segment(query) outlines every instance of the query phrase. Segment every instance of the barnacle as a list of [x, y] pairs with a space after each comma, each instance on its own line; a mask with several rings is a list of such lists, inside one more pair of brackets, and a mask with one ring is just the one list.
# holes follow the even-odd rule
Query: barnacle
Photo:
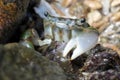
[[26, 11], [28, 6], [29, 0], [26, 1], [24, 0], [25, 1], [21, 0], [20, 1], [14, 0], [0, 0], [0, 43], [4, 43], [7, 42], [10, 37], [14, 34], [15, 30], [18, 26], [17, 26], [25, 15]]

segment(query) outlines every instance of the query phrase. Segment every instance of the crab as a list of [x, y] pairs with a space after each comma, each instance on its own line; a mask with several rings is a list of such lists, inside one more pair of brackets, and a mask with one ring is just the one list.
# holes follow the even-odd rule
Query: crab
[[[99, 33], [96, 29], [92, 27], [86, 22], [85, 18], [75, 19], [71, 18], [59, 17], [52, 16], [48, 14], [46, 15], [47, 19], [45, 19], [45, 23], [46, 22], [44, 26], [45, 32], [45, 36], [52, 38], [52, 40], [58, 41], [62, 41], [67, 43], [63, 51], [63, 57], [66, 57], [69, 52], [73, 49], [74, 49], [73, 52], [72, 57], [71, 55], [71, 60], [72, 60], [76, 58], [82, 54], [89, 50], [95, 46], [98, 40]], [[54, 26], [49, 26], [51, 24]], [[50, 23], [47, 23], [48, 22]]]
[[[73, 49], [73, 53], [70, 59], [72, 60], [78, 57], [79, 56], [92, 48], [97, 44], [99, 36], [99, 32], [94, 28], [87, 23], [85, 19], [86, 18], [79, 18], [81, 19], [73, 18], [69, 18], [58, 16], [54, 10], [52, 8], [46, 1], [42, 0], [41, 0], [40, 5], [34, 8], [35, 12], [42, 18], [44, 19], [44, 35], [46, 39], [50, 39], [56, 41], [62, 41], [67, 43], [62, 53], [63, 57], [66, 57], [71, 50]], [[53, 26], [50, 26], [51, 25]]]

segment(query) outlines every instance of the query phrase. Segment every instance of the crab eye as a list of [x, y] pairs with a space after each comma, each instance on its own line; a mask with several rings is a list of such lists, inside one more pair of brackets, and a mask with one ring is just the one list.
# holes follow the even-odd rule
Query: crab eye
[[79, 19], [81, 20], [81, 23], [85, 23], [86, 21], [86, 19], [84, 18]]
[[82, 24], [86, 23], [86, 19], [84, 18], [79, 18], [81, 19], [77, 19], [76, 22], [77, 25], [84, 25]]
[[46, 12], [44, 13], [45, 17], [48, 17], [50, 15], [48, 14], [50, 13]]
[[81, 23], [84, 28], [87, 28], [91, 26], [87, 23], [85, 18], [81, 18]]

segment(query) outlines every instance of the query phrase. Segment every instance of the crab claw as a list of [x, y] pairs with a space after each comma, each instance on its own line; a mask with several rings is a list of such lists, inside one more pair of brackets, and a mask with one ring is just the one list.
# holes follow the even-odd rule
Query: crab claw
[[90, 31], [92, 32], [81, 32], [80, 35], [79, 33], [77, 37], [73, 37], [67, 44], [63, 51], [63, 57], [67, 56], [67, 55], [71, 49], [72, 50], [74, 47], [73, 53], [71, 57], [71, 61], [72, 60], [76, 58], [85, 52], [89, 50], [95, 46], [98, 40], [98, 33], [94, 32]]
[[63, 52], [63, 57], [67, 56], [68, 52], [75, 47], [76, 43], [74, 41], [76, 40], [74, 38], [70, 40], [67, 44]]

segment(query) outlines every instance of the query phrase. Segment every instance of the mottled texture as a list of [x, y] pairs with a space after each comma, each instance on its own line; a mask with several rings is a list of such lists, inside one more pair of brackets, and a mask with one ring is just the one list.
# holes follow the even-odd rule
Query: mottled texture
[[96, 46], [96, 47], [91, 50], [87, 52], [89, 54], [85, 62], [84, 61], [84, 65], [83, 67], [79, 69], [79, 80], [119, 80], [120, 78], [120, 58], [117, 52], [116, 52], [111, 49], [103, 47], [99, 45]]
[[118, 54], [116, 54], [118, 53], [108, 48], [102, 48], [101, 46], [97, 46], [96, 51], [94, 50], [96, 52], [89, 52], [90, 55], [88, 57], [85, 63], [84, 64], [83, 68], [82, 69], [83, 71], [88, 72], [101, 71], [105, 71], [110, 69], [114, 69], [115, 70], [120, 71], [119, 68], [120, 70], [120, 58]]
[[0, 80], [66, 80], [66, 76], [64, 74], [62, 69], [61, 69], [57, 63], [50, 61], [46, 58], [44, 57], [39, 53], [35, 51], [20, 45], [15, 43], [11, 43], [13, 44], [8, 44], [4, 46], [0, 45]]
[[13, 35], [15, 31], [18, 27], [18, 24], [20, 24], [21, 20], [25, 17], [28, 5], [30, 0], [0, 0], [0, 43], [4, 43], [8, 41], [9, 38]]
[[100, 72], [96, 72], [92, 73], [88, 80], [120, 80], [120, 72], [119, 72], [112, 70], [107, 70], [109, 71]]

